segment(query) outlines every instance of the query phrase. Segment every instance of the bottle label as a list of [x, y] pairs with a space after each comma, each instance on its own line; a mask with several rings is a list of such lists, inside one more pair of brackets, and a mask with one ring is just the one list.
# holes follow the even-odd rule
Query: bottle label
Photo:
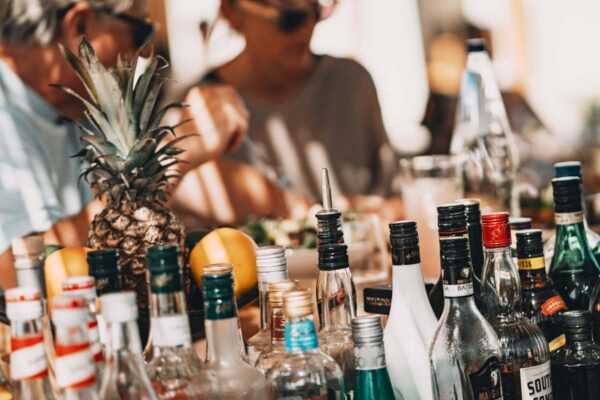
[[537, 366], [523, 368], [520, 369], [521, 390], [521, 396], [522, 400], [552, 399], [552, 390], [550, 360], [545, 363]]
[[191, 343], [191, 336], [189, 322], [186, 315], [172, 315], [174, 316], [155, 317], [151, 318], [151, 330], [152, 342], [154, 346], [163, 347], [170, 347], [189, 346]]
[[233, 318], [236, 317], [236, 311], [233, 300], [229, 298], [229, 300], [205, 300], [206, 310], [206, 319], [212, 320]]
[[283, 313], [273, 313], [271, 317], [271, 338], [275, 340], [283, 341], [285, 337], [285, 317]]
[[496, 400], [503, 399], [501, 380], [500, 362], [498, 358], [492, 357], [486, 361], [480, 369], [469, 375], [474, 398], [476, 400]]
[[561, 310], [563, 310], [567, 308], [565, 303], [563, 299], [558, 295], [554, 295], [556, 296], [551, 297], [544, 302], [541, 307], [541, 312], [546, 316], [550, 316]]
[[56, 354], [55, 365], [56, 383], [60, 389], [80, 389], [94, 385], [95, 381], [95, 374], [94, 365], [92, 361], [92, 355], [89, 343], [69, 345], [62, 345], [57, 343], [55, 347]]
[[286, 351], [304, 351], [318, 348], [318, 340], [313, 320], [311, 320], [288, 322], [285, 327], [285, 345]]
[[183, 286], [181, 274], [179, 270], [172, 271], [168, 271], [160, 273], [155, 273], [150, 275], [151, 287], [151, 293], [173, 293], [178, 292], [183, 290]]
[[534, 257], [536, 258], [532, 258], [518, 259], [518, 266], [519, 270], [537, 270], [544, 269], [545, 267], [545, 262], [544, 257]]
[[471, 296], [474, 292], [473, 287], [473, 282], [466, 282], [468, 283], [451, 285], [445, 284], [443, 286], [444, 297], [454, 298], [459, 297]]
[[579, 223], [583, 223], [584, 215], [583, 211], [578, 212], [566, 213], [555, 213], [555, 221], [556, 225], [567, 225]]
[[550, 341], [548, 345], [549, 349], [550, 352], [554, 352], [562, 347], [566, 344], [566, 338], [564, 334], [563, 334]]
[[15, 337], [11, 338], [11, 347], [10, 360], [11, 364], [10, 369], [10, 376], [13, 381], [29, 380], [41, 378], [47, 376], [47, 360], [42, 335], [32, 336], [33, 337], [19, 338]]
[[356, 346], [354, 349], [355, 359], [355, 370], [373, 370], [378, 369], [385, 368], [385, 354], [384, 349], [382, 345], [364, 345], [360, 346]]
[[94, 362], [103, 362], [103, 351], [102, 346], [100, 342], [100, 338], [98, 324], [97, 320], [88, 321], [88, 330], [89, 340]]

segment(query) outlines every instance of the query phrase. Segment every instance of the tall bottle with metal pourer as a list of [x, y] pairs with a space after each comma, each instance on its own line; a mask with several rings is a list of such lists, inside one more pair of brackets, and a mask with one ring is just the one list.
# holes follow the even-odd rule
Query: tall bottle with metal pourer
[[327, 244], [344, 243], [342, 224], [342, 215], [340, 211], [333, 208], [331, 190], [328, 172], [327, 168], [322, 168], [322, 195], [323, 209], [316, 213], [317, 225], [317, 235], [318, 245]]

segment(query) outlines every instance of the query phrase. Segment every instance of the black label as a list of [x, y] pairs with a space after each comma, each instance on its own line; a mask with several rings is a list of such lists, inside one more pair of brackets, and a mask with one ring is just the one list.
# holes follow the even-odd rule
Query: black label
[[482, 367], [477, 371], [469, 375], [471, 385], [473, 392], [474, 400], [492, 400], [503, 399], [502, 390], [501, 379], [500, 362], [495, 356], [486, 361]]

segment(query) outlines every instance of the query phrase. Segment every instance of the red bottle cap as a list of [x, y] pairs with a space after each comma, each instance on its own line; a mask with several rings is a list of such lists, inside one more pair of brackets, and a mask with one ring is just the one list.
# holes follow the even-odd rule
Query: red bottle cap
[[482, 234], [484, 247], [491, 248], [508, 247], [511, 243], [511, 238], [509, 222], [509, 214], [506, 212], [497, 212], [493, 213], [483, 214], [481, 218], [482, 222]]

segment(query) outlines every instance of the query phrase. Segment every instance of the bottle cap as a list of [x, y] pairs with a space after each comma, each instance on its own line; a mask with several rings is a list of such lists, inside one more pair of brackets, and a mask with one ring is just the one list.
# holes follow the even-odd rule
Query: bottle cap
[[584, 310], [573, 310], [571, 311], [566, 311], [562, 314], [563, 322], [563, 327], [565, 330], [569, 330], [573, 328], [579, 329], [584, 328], [590, 328], [592, 324], [592, 315], [590, 311]]
[[555, 178], [565, 177], [577, 177], [581, 178], [581, 163], [578, 161], [568, 161], [564, 162], [554, 163]]
[[456, 232], [466, 232], [467, 228], [465, 205], [460, 203], [451, 203], [438, 206], [437, 208], [438, 216], [438, 229], [440, 234], [444, 234]]
[[37, 288], [27, 287], [18, 287], [5, 291], [6, 313], [7, 317], [12, 321], [25, 321], [40, 318], [42, 315], [41, 293]]
[[367, 316], [362, 316], [354, 318], [351, 323], [352, 327], [352, 332], [354, 341], [357, 346], [366, 345], [380, 345], [383, 341], [383, 332], [381, 322], [381, 317], [378, 315], [369, 315]]
[[341, 212], [335, 209], [324, 209], [316, 212], [317, 224], [317, 234], [318, 238], [321, 243], [338, 243], [343, 241], [343, 233], [341, 225], [342, 223], [342, 216]]
[[509, 218], [509, 225], [512, 231], [513, 230], [522, 230], [531, 229], [532, 225], [532, 219], [527, 217], [520, 217], [516, 218]]
[[474, 225], [478, 225], [481, 223], [480, 218], [481, 218], [480, 203], [480, 199], [460, 199], [456, 201], [456, 202], [461, 204], [465, 206], [465, 213], [468, 226]]
[[268, 294], [269, 303], [272, 308], [276, 307], [281, 308], [283, 307], [283, 294], [288, 291], [298, 288], [298, 281], [286, 279], [281, 281], [269, 283], [269, 296]]
[[392, 249], [392, 260], [394, 265], [408, 265], [420, 263], [419, 239], [416, 222], [411, 220], [403, 220], [390, 223], [389, 225], [390, 233], [390, 241]]
[[232, 300], [234, 295], [233, 286], [233, 276], [232, 272], [223, 270], [219, 271], [207, 271], [205, 269], [202, 276], [203, 293], [205, 301], [208, 300]]
[[285, 250], [282, 246], [265, 246], [257, 248], [256, 252], [256, 257], [257, 269], [259, 280], [265, 283], [287, 278], [287, 264]]
[[312, 292], [308, 289], [300, 288], [285, 292], [283, 296], [284, 300], [284, 315], [288, 318], [312, 316], [313, 308]]
[[582, 203], [581, 180], [577, 177], [562, 177], [552, 179], [554, 206], [555, 213], [566, 213], [582, 211]]
[[120, 323], [137, 320], [138, 316], [138, 310], [135, 291], [126, 291], [124, 292], [114, 293], [110, 293], [102, 296], [100, 299], [102, 310], [102, 315], [106, 321]]
[[482, 214], [482, 234], [484, 247], [489, 248], [493, 248], [506, 247], [510, 246], [511, 242], [510, 227], [508, 223], [509, 214], [506, 212], [495, 212], [495, 213]]
[[486, 45], [484, 39], [480, 38], [475, 38], [471, 39], [467, 39], [466, 46], [467, 52], [481, 52], [486, 51]]
[[59, 295], [55, 295], [52, 299], [51, 305], [52, 311], [52, 321], [55, 325], [72, 326], [79, 326], [87, 323], [89, 310], [87, 301], [83, 296], [65, 293], [64, 293]]
[[320, 270], [327, 271], [348, 268], [349, 266], [347, 247], [345, 244], [339, 244], [323, 244], [318, 247], [318, 254], [319, 260], [318, 265]]
[[538, 229], [526, 229], [516, 233], [517, 255], [519, 259], [523, 259], [539, 257], [543, 257], [543, 250], [542, 231]]
[[96, 299], [96, 292], [95, 281], [93, 277], [89, 276], [73, 276], [65, 279], [62, 283], [62, 288], [63, 292], [75, 295], [80, 295], [86, 298], [88, 301]]
[[154, 273], [160, 273], [168, 271], [180, 270], [180, 255], [178, 246], [174, 245], [160, 245], [147, 248], [147, 255], [146, 260], [148, 268], [151, 274]]
[[11, 242], [12, 252], [15, 257], [19, 257], [38, 256], [44, 252], [44, 241], [42, 235], [32, 235], [19, 238], [14, 238]]

